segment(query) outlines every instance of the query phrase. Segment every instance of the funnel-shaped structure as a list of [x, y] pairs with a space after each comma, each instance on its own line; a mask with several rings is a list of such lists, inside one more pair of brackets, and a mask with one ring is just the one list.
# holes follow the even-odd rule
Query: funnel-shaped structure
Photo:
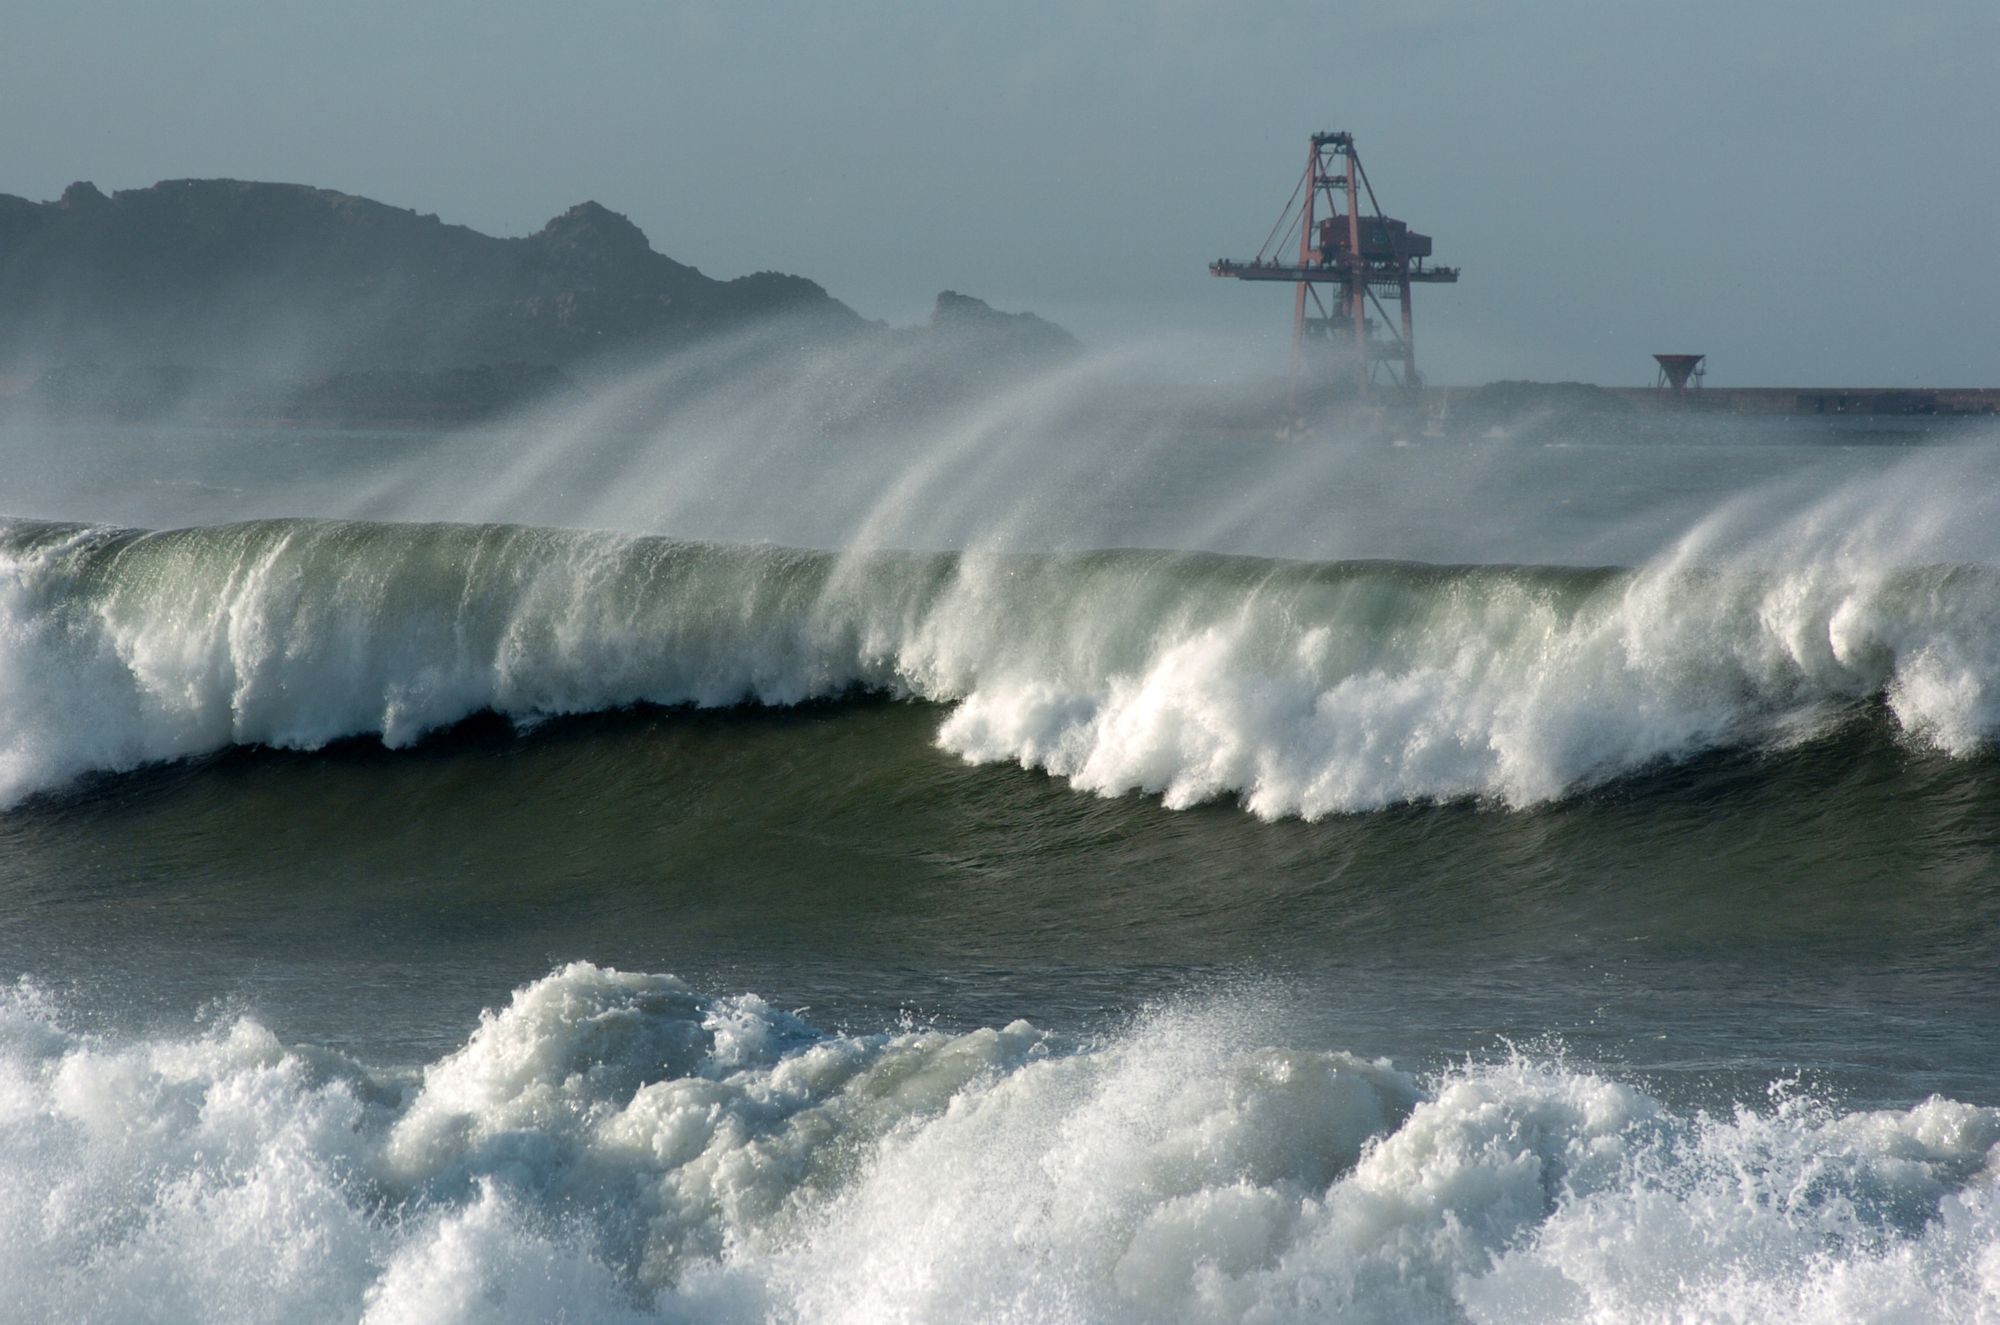
[[1677, 396], [1684, 394], [1692, 380], [1694, 385], [1698, 387], [1705, 372], [1702, 366], [1706, 356], [1701, 354], [1654, 354], [1654, 358], [1659, 365], [1659, 373], [1655, 386], [1670, 391]]

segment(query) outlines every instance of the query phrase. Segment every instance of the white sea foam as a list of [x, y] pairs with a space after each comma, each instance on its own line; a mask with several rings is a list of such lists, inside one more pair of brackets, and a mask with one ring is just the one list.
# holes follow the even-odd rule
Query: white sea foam
[[1263, 1046], [1269, 1017], [1254, 1001], [1165, 1008], [1103, 1041], [1071, 1045], [1020, 1023], [999, 1030], [826, 1035], [750, 996], [705, 997], [670, 977], [620, 973], [574, 963], [519, 991], [454, 1053], [412, 1074], [370, 1073], [335, 1056], [283, 1045], [250, 1018], [182, 1037], [116, 1039], [72, 1029], [52, 1001], [24, 985], [0, 1001], [0, 1320], [1323, 1321], [1978, 1321], [2000, 1316], [2000, 1112], [1934, 1098], [1904, 1110], [1851, 1112], [1785, 1089], [1719, 1114], [1679, 1114], [1631, 1086], [1556, 1059], [1516, 1056], [1423, 1081], [1345, 1053]]
[[[80, 776], [251, 743], [301, 748], [368, 733], [395, 747], [484, 709], [522, 720], [631, 704], [787, 704], [861, 687], [949, 704], [937, 740], [970, 761], [1019, 761], [1096, 793], [1155, 792], [1172, 808], [1230, 796], [1266, 818], [1365, 810], [1404, 800], [1478, 798], [1518, 807], [1716, 746], [1796, 739], [1881, 702], [1911, 742], [1962, 757], [2000, 731], [2000, 574], [1982, 561], [1925, 560], [1967, 539], [1890, 522], [1874, 504], [1849, 494], [1759, 530], [1756, 510], [1723, 511], [1660, 560], [1632, 572], [1302, 564], [1165, 553], [895, 555], [788, 552], [496, 526], [402, 526], [283, 521], [146, 535], [17, 524], [0, 536], [0, 806]], [[1885, 505], [1920, 510], [1923, 488]]]

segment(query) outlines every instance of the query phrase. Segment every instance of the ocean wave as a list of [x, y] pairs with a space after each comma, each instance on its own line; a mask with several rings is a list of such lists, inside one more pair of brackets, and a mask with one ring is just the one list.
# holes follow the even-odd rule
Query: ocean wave
[[1775, 565], [1703, 564], [1689, 551], [1633, 571], [1288, 562], [1170, 552], [835, 554], [506, 526], [397, 525], [288, 520], [153, 533], [21, 522], [0, 526], [0, 806], [78, 778], [250, 743], [300, 749], [368, 733], [395, 747], [484, 710], [523, 720], [633, 705], [784, 705], [864, 689], [949, 705], [937, 741], [970, 761], [1019, 761], [1102, 795], [1146, 790], [1175, 808], [1229, 796], [1264, 818], [1367, 810], [1402, 801], [1470, 798], [1530, 806], [1654, 764], [1723, 746], [1797, 740], [1879, 702], [1912, 742], [1962, 756], [1983, 747], [2000, 722], [2000, 574], [1981, 566], [1884, 562], [1816, 553]]
[[70, 1027], [57, 1001], [25, 984], [0, 997], [0, 1320], [551, 1320], [965, 1320], [1838, 1321], [1984, 1319], [2000, 1305], [2000, 1112], [1935, 1097], [1907, 1109], [1852, 1112], [1786, 1087], [1722, 1113], [1679, 1113], [1635, 1087], [1553, 1057], [1518, 1054], [1418, 1079], [1380, 1060], [1265, 1044], [1268, 1013], [1250, 1000], [1157, 1008], [1120, 1033], [1077, 1044], [1023, 1023], [956, 1034], [905, 1026], [870, 1035], [826, 1034], [751, 995], [706, 996], [675, 979], [574, 963], [519, 990], [449, 1055], [412, 1071], [378, 1071], [280, 1040], [249, 1016], [186, 1035], [117, 1038]]

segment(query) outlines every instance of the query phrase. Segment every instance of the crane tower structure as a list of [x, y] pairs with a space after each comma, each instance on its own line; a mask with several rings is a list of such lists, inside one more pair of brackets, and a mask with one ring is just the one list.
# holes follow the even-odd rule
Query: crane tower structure
[[[1456, 283], [1459, 269], [1426, 265], [1432, 253], [1432, 238], [1383, 213], [1348, 132], [1312, 133], [1305, 174], [1256, 257], [1248, 260], [1220, 259], [1210, 264], [1211, 275], [1245, 280], [1289, 283], [1295, 286], [1292, 338], [1293, 397], [1316, 359], [1336, 383], [1345, 378], [1364, 400], [1380, 387], [1415, 389], [1421, 382], [1415, 360], [1411, 297], [1413, 283]], [[1392, 317], [1383, 297], [1393, 294], [1400, 307]], [[1297, 239], [1295, 259], [1285, 258], [1294, 232]]]

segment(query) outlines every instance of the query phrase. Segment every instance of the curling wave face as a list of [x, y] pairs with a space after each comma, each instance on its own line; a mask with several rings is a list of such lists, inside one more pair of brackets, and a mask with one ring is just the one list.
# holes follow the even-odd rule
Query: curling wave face
[[1958, 755], [1983, 746], [2000, 722], [2000, 572], [1975, 565], [1879, 563], [1815, 550], [1784, 565], [1706, 564], [1690, 549], [1635, 571], [1288, 562], [1168, 552], [833, 554], [504, 526], [395, 525], [283, 520], [155, 533], [28, 522], [0, 524], [0, 806], [89, 774], [253, 744], [300, 748], [372, 733], [393, 747], [485, 710], [520, 721], [632, 705], [786, 705], [863, 689], [950, 705], [936, 739], [970, 761], [1018, 761], [1104, 795], [1144, 789], [1175, 808], [1230, 795], [1263, 818], [1366, 810], [1401, 801], [1479, 798], [1520, 807], [1719, 745], [1798, 740], [1879, 701], [1912, 741]]
[[571, 964], [519, 990], [454, 1052], [415, 1071], [371, 1071], [327, 1052], [288, 1046], [247, 1016], [191, 1035], [116, 1040], [75, 1030], [52, 998], [24, 984], [0, 999], [0, 1317], [11, 1320], [726, 1321], [1030, 1320], [1805, 1321], [1984, 1319], [2000, 1305], [2000, 1112], [1934, 1098], [1905, 1111], [1849, 1112], [1784, 1087], [1724, 1115], [1678, 1113], [1636, 1088], [1543, 1055], [1464, 1066], [1424, 1081], [1346, 1053], [1263, 1046], [1271, 1011], [1250, 999], [1163, 1008], [1104, 1040], [1070, 1044], [1024, 1023], [957, 1034], [907, 1027], [870, 1035], [827, 1034], [751, 995], [706, 997], [675, 979]]

